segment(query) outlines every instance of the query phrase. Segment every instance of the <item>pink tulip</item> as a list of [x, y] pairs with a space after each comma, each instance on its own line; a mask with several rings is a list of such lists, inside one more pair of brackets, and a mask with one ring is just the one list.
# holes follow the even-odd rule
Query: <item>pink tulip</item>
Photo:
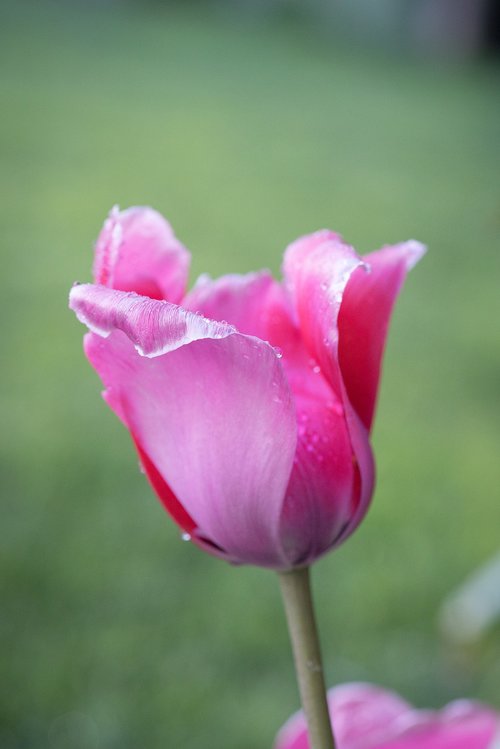
[[373, 492], [374, 470], [369, 438], [376, 398], [382, 354], [392, 307], [408, 271], [422, 255], [424, 246], [414, 241], [384, 248], [361, 259], [338, 235], [324, 230], [297, 240], [285, 251], [283, 284], [274, 280], [268, 271], [210, 279], [203, 275], [185, 296], [189, 254], [175, 237], [168, 223], [151, 208], [132, 208], [122, 212], [113, 209], [97, 242], [94, 268], [95, 284], [76, 285], [71, 291], [70, 306], [91, 331], [85, 338], [85, 353], [105, 384], [104, 399], [129, 429], [150, 482], [175, 521], [198, 546], [229, 561], [282, 569], [308, 564], [346, 539], [363, 519]]
[[[346, 684], [331, 689], [328, 694], [329, 707], [338, 749], [498, 749], [500, 745], [500, 716], [491, 709], [481, 704], [465, 700], [455, 701], [440, 711], [418, 710], [393, 693], [368, 684]], [[309, 749], [305, 720], [302, 713], [297, 713], [287, 722], [278, 735], [274, 749]]]

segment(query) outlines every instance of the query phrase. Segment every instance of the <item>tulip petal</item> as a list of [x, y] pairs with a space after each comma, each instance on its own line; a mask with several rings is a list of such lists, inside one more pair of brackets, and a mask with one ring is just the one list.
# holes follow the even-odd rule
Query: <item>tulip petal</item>
[[157, 211], [147, 207], [133, 207], [120, 212], [116, 206], [110, 213], [96, 242], [94, 265], [94, 278], [96, 283], [124, 291], [134, 291], [142, 295], [157, 299], [166, 299], [175, 303], [180, 301], [185, 291], [190, 259], [189, 253], [176, 238], [170, 225]]
[[[345, 438], [341, 431], [341, 421], [330, 432], [332, 450], [342, 455], [342, 467], [329, 461], [325, 464], [333, 468], [329, 487], [337, 486], [336, 476], [343, 479], [339, 518], [346, 518], [345, 524], [338, 524], [330, 548], [341, 544], [358, 526], [367, 510], [373, 493], [374, 475], [374, 462], [367, 431], [354, 411], [346, 393], [338, 358], [338, 343], [339, 339], [338, 320], [346, 287], [354, 273], [363, 272], [364, 264], [351, 247], [343, 242], [339, 235], [325, 230], [299, 239], [286, 250], [284, 262], [284, 273], [294, 304], [301, 333], [309, 352], [312, 368], [324, 381], [328, 383], [332, 393], [334, 409], [342, 413], [350, 442], [352, 460], [347, 466], [343, 445]], [[349, 478], [351, 482], [350, 505], [346, 504], [346, 487]], [[327, 483], [323, 488], [324, 497]]]
[[[499, 716], [491, 709], [481, 704], [463, 700], [451, 703], [441, 711], [417, 710], [394, 693], [369, 684], [343, 684], [328, 691], [328, 702], [338, 749], [493, 749], [492, 743], [500, 726]], [[274, 749], [309, 749], [306, 722], [301, 710], [290, 718], [278, 734]]]
[[345, 290], [339, 316], [339, 360], [348, 396], [354, 408], [367, 428], [371, 429], [376, 401], [382, 358], [391, 312], [407, 273], [425, 252], [425, 247], [416, 241], [410, 241], [378, 250], [364, 257], [370, 272], [366, 273], [361, 269], [356, 270], [350, 278]]
[[285, 253], [283, 268], [285, 280], [290, 290], [302, 336], [309, 351], [324, 375], [329, 381], [338, 397], [342, 397], [340, 371], [338, 363], [338, 318], [345, 289], [350, 277], [356, 269], [362, 267], [363, 263], [352, 247], [344, 243], [339, 236], [331, 232], [325, 230], [299, 239], [288, 247]]
[[116, 329], [124, 332], [142, 356], [153, 357], [169, 352], [194, 341], [209, 338], [217, 339], [224, 338], [236, 332], [235, 328], [225, 323], [216, 323], [201, 316], [184, 310], [176, 305], [165, 301], [152, 300], [132, 292], [123, 292], [92, 284], [78, 284], [73, 287], [70, 293], [70, 308], [74, 310], [79, 320], [93, 332], [105, 338]]
[[213, 320], [226, 321], [235, 327], [240, 332], [259, 337], [265, 341], [268, 336], [268, 319], [269, 297], [273, 295], [274, 289], [277, 284], [268, 270], [243, 275], [235, 274], [229, 274], [213, 280], [206, 274], [199, 277], [193, 289], [189, 291], [183, 300], [182, 305], [185, 309], [196, 311]]
[[90, 285], [74, 287], [70, 303], [80, 319], [95, 333], [87, 337], [86, 354], [106, 385], [106, 400], [125, 422], [146, 455], [196, 526], [196, 534], [233, 560], [273, 567], [287, 567], [288, 563], [281, 550], [278, 535], [280, 514], [296, 447], [296, 425], [293, 401], [279, 359], [271, 346], [257, 338], [240, 334], [230, 325], [210, 320], [167, 303]]

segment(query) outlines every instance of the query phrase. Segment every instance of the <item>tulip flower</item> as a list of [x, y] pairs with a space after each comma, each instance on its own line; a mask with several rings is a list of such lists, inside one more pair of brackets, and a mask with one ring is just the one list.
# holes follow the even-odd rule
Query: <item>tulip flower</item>
[[[369, 684], [354, 683], [337, 686], [328, 692], [328, 704], [337, 740], [338, 749], [498, 749], [500, 745], [500, 715], [492, 709], [478, 703], [466, 700], [452, 702], [440, 711], [422, 710], [416, 709], [394, 693]], [[305, 719], [302, 713], [297, 713], [287, 722], [278, 735], [274, 749], [310, 749]]]
[[130, 432], [149, 482], [187, 539], [207, 551], [230, 562], [253, 564], [280, 570], [287, 615], [301, 626], [291, 638], [310, 635], [308, 644], [297, 645], [304, 668], [317, 682], [313, 703], [323, 702], [323, 734], [331, 736], [320, 666], [309, 668], [320, 659], [311, 606], [307, 569], [321, 555], [341, 544], [357, 527], [367, 511], [373, 492], [374, 468], [369, 436], [373, 421], [383, 351], [392, 308], [407, 273], [425, 251], [417, 241], [388, 246], [361, 258], [338, 234], [323, 230], [297, 240], [285, 250], [282, 284], [267, 271], [212, 279], [203, 275], [186, 294], [189, 256], [164, 218], [150, 208], [132, 208], [123, 212], [113, 209], [96, 243], [93, 284], [75, 285], [70, 294], [70, 306], [91, 332], [85, 338], [85, 353], [105, 384], [104, 398]]
[[85, 342], [86, 355], [105, 383], [104, 399], [129, 429], [147, 476], [171, 516], [198, 546], [230, 561], [283, 569], [307, 565], [345, 540], [360, 523], [370, 503], [373, 487], [373, 462], [369, 439], [376, 399], [381, 360], [391, 310], [407, 271], [423, 253], [422, 244], [408, 242], [379, 250], [362, 259], [338, 235], [324, 230], [298, 240], [287, 249], [284, 260], [284, 283], [279, 283], [266, 271], [244, 275], [228, 275], [215, 280], [203, 275], [189, 293], [185, 294], [189, 256], [164, 219], [150, 208], [134, 208], [121, 212], [113, 209], [96, 244], [94, 268], [95, 284], [76, 285], [71, 291], [70, 306], [91, 331]]

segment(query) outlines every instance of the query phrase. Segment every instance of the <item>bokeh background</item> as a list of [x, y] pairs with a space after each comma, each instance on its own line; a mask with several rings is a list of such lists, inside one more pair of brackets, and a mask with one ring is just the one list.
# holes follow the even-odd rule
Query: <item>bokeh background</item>
[[498, 15], [495, 3], [467, 2], [274, 2], [12, 2], [0, 4], [1, 112], [0, 216], [2, 341], [0, 746], [4, 749], [208, 749], [264, 749], [298, 701], [276, 578], [264, 570], [230, 567], [184, 544], [140, 473], [128, 435], [99, 397], [101, 385], [80, 350], [83, 328], [67, 309], [67, 292], [73, 280], [89, 280], [93, 242], [111, 205], [150, 204], [164, 213], [193, 254], [193, 275], [279, 267], [283, 248], [299, 235], [324, 226], [338, 230], [362, 252], [411, 237], [427, 242], [430, 253], [412, 273], [394, 314], [374, 436], [378, 467], [378, 489], [367, 520], [348, 544], [316, 565], [314, 580], [328, 681], [371, 680], [398, 690], [418, 705], [436, 706], [464, 694], [500, 705], [500, 628], [494, 626], [473, 644], [458, 645], [442, 634], [438, 623], [441, 603], [469, 574], [495, 554], [500, 546], [499, 312], [500, 250]]

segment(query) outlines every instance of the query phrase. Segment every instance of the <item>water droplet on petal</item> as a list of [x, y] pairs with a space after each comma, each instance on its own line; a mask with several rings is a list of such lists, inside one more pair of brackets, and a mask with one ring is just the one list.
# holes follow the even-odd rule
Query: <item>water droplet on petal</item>
[[315, 374], [319, 374], [321, 371], [321, 367], [318, 365], [314, 365], [312, 369]]

